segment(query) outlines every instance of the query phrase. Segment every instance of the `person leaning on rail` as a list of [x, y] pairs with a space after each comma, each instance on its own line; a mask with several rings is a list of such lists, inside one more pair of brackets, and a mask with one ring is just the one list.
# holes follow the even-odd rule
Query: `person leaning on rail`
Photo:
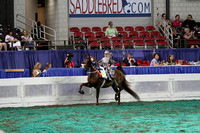
[[39, 62], [37, 62], [34, 67], [33, 71], [32, 72], [32, 77], [38, 77], [41, 73], [41, 63]]
[[162, 64], [158, 64], [160, 63], [158, 61], [160, 56], [157, 52], [156, 54], [155, 52], [154, 57], [151, 61], [150, 66], [162, 66]]
[[47, 71], [47, 69], [52, 68], [52, 64], [48, 62], [45, 67], [43, 71], [43, 73]]
[[138, 65], [135, 59], [131, 57], [134, 55], [131, 53], [129, 53], [126, 59], [122, 60], [122, 64], [126, 64], [126, 66], [138, 66]]
[[170, 54], [167, 62], [167, 65], [176, 65], [176, 61], [175, 60], [174, 55]]

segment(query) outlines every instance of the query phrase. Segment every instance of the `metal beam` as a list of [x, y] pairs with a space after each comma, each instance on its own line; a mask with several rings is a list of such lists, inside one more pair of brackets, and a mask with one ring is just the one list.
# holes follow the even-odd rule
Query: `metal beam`
[[166, 0], [166, 13], [167, 19], [170, 19], [170, 0]]

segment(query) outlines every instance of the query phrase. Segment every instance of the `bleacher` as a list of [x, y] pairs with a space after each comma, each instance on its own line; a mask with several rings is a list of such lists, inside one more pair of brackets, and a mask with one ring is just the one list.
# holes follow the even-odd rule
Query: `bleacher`
[[94, 48], [101, 49], [105, 48], [112, 49], [125, 49], [130, 48], [128, 49], [135, 48], [145, 49], [152, 48], [168, 48], [168, 44], [165, 37], [162, 36], [159, 31], [158, 32], [154, 26], [145, 26], [147, 27], [142, 26], [138, 26], [134, 27], [130, 26], [120, 27], [122, 26], [116, 26], [116, 30], [117, 29], [119, 34], [117, 37], [113, 37], [111, 38], [105, 37], [105, 33], [104, 33], [107, 27], [91, 27], [93, 28], [87, 27], [80, 27], [82, 28], [76, 27], [71, 27], [70, 30], [71, 43], [73, 44], [75, 50], [79, 44], [85, 44], [88, 50], [89, 49], [96, 49]]

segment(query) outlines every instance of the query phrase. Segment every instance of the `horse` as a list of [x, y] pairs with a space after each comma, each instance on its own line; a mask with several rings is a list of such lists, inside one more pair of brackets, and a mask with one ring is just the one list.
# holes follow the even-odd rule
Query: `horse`
[[[136, 99], [139, 101], [140, 101], [140, 99], [138, 95], [134, 91], [130, 89], [128, 82], [125, 78], [124, 74], [122, 73], [124, 72], [121, 66], [116, 69], [113, 69], [114, 73], [113, 78], [113, 80], [108, 80], [101, 77], [100, 76], [98, 70], [97, 71], [96, 67], [99, 67], [99, 65], [96, 59], [93, 57], [89, 55], [88, 55], [85, 60], [86, 63], [84, 68], [87, 73], [89, 69], [90, 71], [90, 73], [87, 80], [89, 82], [83, 83], [81, 84], [79, 90], [77, 91], [81, 94], [84, 94], [84, 92], [82, 89], [83, 86], [90, 87], [90, 88], [93, 87], [96, 89], [96, 104], [94, 105], [98, 105], [99, 103], [99, 98], [100, 88], [106, 88], [111, 86], [115, 92], [115, 100], [118, 101], [118, 105], [120, 105], [120, 93], [123, 89], [131, 95]], [[95, 66], [93, 65], [95, 62]], [[116, 81], [116, 83], [113, 82]], [[116, 84], [117, 82], [117, 86]]]

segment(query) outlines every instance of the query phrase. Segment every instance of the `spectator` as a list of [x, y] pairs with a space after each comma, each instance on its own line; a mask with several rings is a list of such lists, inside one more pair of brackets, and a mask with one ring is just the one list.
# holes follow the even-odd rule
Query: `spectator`
[[[30, 34], [28, 35], [27, 32], [25, 30], [22, 31], [21, 41], [24, 43], [24, 46], [26, 48], [26, 46], [30, 47], [30, 49], [35, 49], [35, 42], [33, 42], [33, 39]], [[29, 48], [28, 49], [29, 49]]]
[[[7, 52], [7, 44], [5, 43], [0, 43], [0, 51], [1, 51], [3, 47], [5, 52], [6, 50]], [[0, 39], [0, 41], [1, 41], [1, 40]]]
[[71, 53], [67, 53], [67, 56], [64, 62], [66, 68], [74, 68], [74, 62], [71, 61], [71, 60], [73, 56], [73, 54]]
[[159, 30], [162, 35], [165, 36], [166, 32], [166, 29], [167, 31], [170, 26], [171, 28], [171, 22], [170, 21], [166, 19], [166, 15], [167, 14], [163, 13], [161, 19], [159, 21], [158, 26], [160, 27]]
[[[195, 31], [191, 31], [191, 33], [189, 28], [185, 28], [184, 40], [185, 38], [187, 40], [192, 39], [196, 39], [194, 35]], [[194, 48], [196, 46], [196, 48], [200, 48], [197, 46], [199, 45], [191, 45], [191, 48]]]
[[110, 38], [115, 37], [117, 36], [118, 32], [116, 28], [114, 26], [113, 28], [113, 23], [114, 22], [110, 21], [109, 20], [108, 27], [106, 30], [105, 36]]
[[18, 50], [19, 51], [23, 50], [21, 48], [21, 42], [16, 39], [12, 36], [13, 32], [11, 30], [10, 32], [9, 30], [8, 35], [6, 35], [5, 40], [5, 42], [9, 44], [11, 48], [13, 43], [13, 47], [16, 47]]
[[43, 27], [40, 22], [40, 21], [35, 22], [38, 24], [34, 26], [33, 34], [34, 32], [33, 37], [33, 38], [39, 40], [43, 40], [44, 36], [42, 32], [44, 31], [43, 28]]
[[190, 29], [190, 30], [194, 30], [194, 28], [196, 25], [196, 23], [193, 19], [192, 15], [190, 13], [187, 18], [183, 23], [182, 26]]
[[163, 12], [162, 17], [160, 20], [159, 24], [157, 25], [161, 26], [162, 25], [166, 27], [169, 25], [171, 25], [171, 22], [170, 21], [166, 19], [166, 14], [164, 13]]
[[180, 44], [180, 36], [181, 35], [177, 34], [177, 29], [173, 28], [173, 42], [176, 48], [177, 47], [178, 49], [178, 45]]
[[176, 65], [175, 58], [174, 60], [174, 55], [170, 54], [168, 60], [167, 65]]
[[155, 52], [154, 57], [151, 61], [150, 66], [162, 66], [162, 64], [159, 64], [158, 59], [159, 61], [159, 57], [160, 57], [158, 53], [156, 53]]
[[46, 70], [53, 67], [52, 66], [51, 63], [47, 63], [44, 70], [42, 71], [44, 72], [48, 71]]
[[180, 17], [181, 16], [177, 15], [176, 14], [175, 19], [173, 22], [173, 27], [177, 28], [181, 28], [182, 26], [182, 22], [180, 21]]
[[32, 74], [32, 77], [38, 77], [41, 73], [41, 63], [39, 62], [37, 62], [34, 67]]
[[126, 66], [138, 66], [138, 65], [135, 59], [131, 57], [133, 56], [132, 53], [129, 53], [126, 59], [122, 60], [122, 63], [126, 64]]
[[116, 62], [116, 60], [115, 62], [112, 58], [113, 54], [111, 53], [109, 53], [108, 57], [110, 60], [109, 59], [109, 64], [111, 67], [115, 67], [114, 66]]

